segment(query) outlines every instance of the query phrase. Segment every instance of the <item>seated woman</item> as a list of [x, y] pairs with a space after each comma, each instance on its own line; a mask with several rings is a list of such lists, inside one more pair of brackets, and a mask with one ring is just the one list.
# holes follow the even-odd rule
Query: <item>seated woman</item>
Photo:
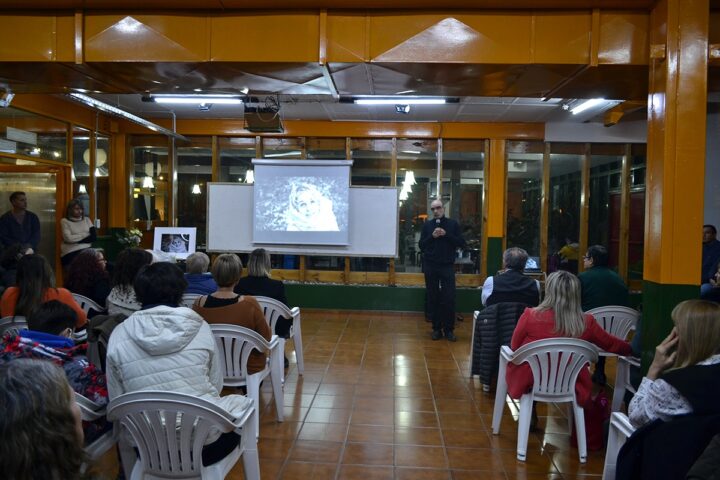
[[52, 300], [58, 300], [72, 308], [77, 316], [76, 329], [82, 329], [83, 334], [75, 334], [75, 340], [83, 339], [84, 329], [87, 322], [87, 317], [85, 313], [76, 302], [69, 290], [54, 287], [54, 276], [51, 266], [45, 258], [38, 254], [26, 255], [19, 260], [17, 274], [17, 286], [11, 287], [6, 290], [0, 300], [0, 313], [2, 317], [18, 315], [29, 317], [42, 303]]
[[[279, 280], [270, 279], [271, 269], [271, 261], [269, 253], [264, 249], [260, 248], [252, 251], [249, 256], [248, 263], [248, 276], [241, 278], [234, 289], [234, 292], [240, 295], [264, 296], [277, 300], [288, 306], [283, 283]], [[280, 317], [276, 323], [275, 329], [274, 333], [280, 337], [287, 338], [292, 324], [292, 319]]]
[[[525, 309], [519, 320], [512, 337], [511, 344], [512, 350], [516, 350], [523, 345], [537, 340], [567, 337], [589, 341], [606, 351], [622, 355], [629, 355], [631, 351], [630, 344], [609, 334], [598, 325], [593, 316], [582, 312], [581, 303], [580, 282], [577, 277], [566, 271], [557, 271], [548, 276], [545, 286], [545, 297], [538, 307]], [[506, 376], [509, 394], [514, 398], [519, 398], [530, 390], [533, 384], [533, 376], [530, 366], [526, 363], [516, 365], [511, 363], [507, 367]], [[589, 405], [592, 385], [589, 369], [585, 367], [579, 374], [576, 386], [576, 394], [578, 405], [583, 406]]]
[[152, 263], [152, 254], [140, 248], [127, 248], [118, 255], [113, 273], [113, 287], [108, 295], [106, 301], [109, 315], [119, 314], [123, 314], [128, 316], [141, 309], [141, 304], [137, 299], [134, 291], [133, 284], [139, 270], [143, 267]]
[[196, 252], [189, 255], [186, 260], [186, 272], [185, 277], [189, 285], [184, 293], [188, 294], [205, 295], [213, 293], [217, 290], [217, 285], [211, 275], [207, 272], [210, 261], [208, 256], [204, 253], [200, 252]]
[[67, 205], [65, 218], [61, 219], [62, 240], [61, 249], [61, 261], [63, 266], [69, 265], [75, 257], [83, 250], [91, 247], [96, 238], [96, 230], [91, 220], [85, 216], [84, 208], [82, 202], [77, 199], [73, 199]]
[[14, 362], [0, 364], [0, 421], [0, 470], [5, 479], [80, 479], [81, 468], [85, 459], [81, 413], [74, 399], [74, 394], [60, 368], [50, 362], [28, 359], [20, 359]]
[[712, 393], [711, 386], [720, 385], [720, 304], [702, 300], [687, 300], [677, 305], [671, 314], [675, 327], [664, 341], [657, 346], [653, 362], [628, 407], [628, 416], [634, 426], [639, 427], [658, 419], [668, 421], [677, 416], [693, 413], [702, 414], [720, 414], [720, 402]]
[[[163, 262], [149, 265], [141, 269], [134, 282], [135, 293], [143, 309], [134, 313], [114, 329], [110, 337], [107, 354], [107, 377], [110, 400], [126, 393], [148, 390], [163, 390], [193, 395], [212, 402], [237, 417], [242, 416], [247, 409], [252, 407], [252, 400], [240, 395], [219, 396], [223, 386], [223, 372], [214, 337], [209, 326], [197, 313], [186, 307], [178, 307], [187, 284], [181, 270], [174, 264]], [[209, 445], [204, 448], [203, 463], [209, 465], [222, 458], [239, 444], [240, 437], [235, 432], [211, 436]]]
[[106, 262], [104, 256], [96, 250], [91, 247], [80, 252], [69, 265], [65, 283], [65, 287], [72, 292], [87, 297], [102, 307], [106, 305], [106, 300], [111, 290], [109, 275], [106, 269]]
[[[198, 313], [209, 323], [224, 323], [233, 324], [248, 328], [257, 332], [269, 341], [271, 337], [271, 333], [258, 302], [251, 296], [234, 294], [233, 290], [240, 278], [242, 270], [242, 263], [236, 254], [221, 254], [212, 265], [212, 275], [219, 288], [215, 293], [198, 298], [193, 308]], [[251, 374], [263, 370], [266, 365], [266, 356], [264, 352], [252, 351], [248, 360], [248, 373]]]

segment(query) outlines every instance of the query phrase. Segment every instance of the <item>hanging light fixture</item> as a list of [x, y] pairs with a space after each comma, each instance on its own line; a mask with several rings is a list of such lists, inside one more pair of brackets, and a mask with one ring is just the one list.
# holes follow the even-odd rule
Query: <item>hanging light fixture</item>
[[155, 188], [154, 183], [152, 178], [148, 176], [144, 177], [142, 187], [143, 188], [145, 188], [150, 189]]
[[246, 173], [246, 178], [245, 182], [250, 184], [254, 183], [254, 171], [252, 170], [247, 170]]
[[403, 189], [400, 193], [399, 196], [399, 200], [403, 201], [408, 199], [408, 193], [407, 191]]
[[80, 184], [78, 188], [78, 193], [81, 194], [87, 194], [87, 190], [84, 184]]
[[403, 184], [406, 185], [413, 185], [417, 184], [414, 174], [415, 173], [411, 170], [407, 170], [406, 172], [405, 170], [405, 176]]
[[191, 193], [197, 195], [201, 194], [201, 190], [199, 184], [198, 185], [197, 183], [193, 185]]
[[74, 168], [71, 168], [71, 181], [75, 182], [77, 180], [76, 177], [74, 170]]

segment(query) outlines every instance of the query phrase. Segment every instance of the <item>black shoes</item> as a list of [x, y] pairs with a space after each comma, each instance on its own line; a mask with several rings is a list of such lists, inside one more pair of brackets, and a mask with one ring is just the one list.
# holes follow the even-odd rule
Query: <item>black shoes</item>
[[447, 340], [451, 342], [457, 342], [457, 338], [454, 333], [455, 332], [450, 331], [448, 332], [447, 332], [445, 336], [446, 336]]
[[438, 330], [433, 330], [431, 337], [432, 340], [435, 341], [440, 340], [443, 336], [442, 332]]

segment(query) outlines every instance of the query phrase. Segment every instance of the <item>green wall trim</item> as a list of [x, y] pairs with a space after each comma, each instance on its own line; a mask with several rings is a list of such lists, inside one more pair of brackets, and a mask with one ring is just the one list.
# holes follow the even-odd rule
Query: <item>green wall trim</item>
[[[288, 301], [291, 305], [309, 308], [349, 310], [374, 310], [424, 312], [425, 287], [399, 287], [360, 285], [295, 284], [285, 282]], [[456, 312], [469, 313], [481, 307], [480, 290], [476, 288], [457, 288], [456, 293]]]
[[491, 276], [498, 272], [502, 267], [503, 243], [503, 237], [488, 237], [487, 248], [487, 267], [486, 276]]
[[674, 326], [670, 315], [674, 307], [683, 300], [699, 298], [699, 286], [693, 285], [660, 284], [648, 280], [643, 280], [643, 308], [641, 324], [642, 366], [643, 372], [646, 372], [654, 357], [655, 348], [669, 333]]

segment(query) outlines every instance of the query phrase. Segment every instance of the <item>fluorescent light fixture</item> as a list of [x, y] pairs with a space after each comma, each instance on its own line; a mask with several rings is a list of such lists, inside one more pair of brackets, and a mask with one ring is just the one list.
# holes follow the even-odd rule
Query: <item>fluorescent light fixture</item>
[[166, 128], [160, 126], [138, 116], [84, 94], [78, 93], [68, 93], [69, 97], [85, 105], [96, 109], [105, 113], [126, 119], [151, 130], [161, 133], [179, 140], [189, 141], [186, 137]]
[[264, 157], [267, 158], [279, 157], [292, 156], [296, 156], [301, 155], [301, 151], [289, 151], [285, 152], [275, 153], [265, 154]]
[[245, 183], [251, 184], [254, 183], [254, 171], [252, 170], [247, 170], [246, 175]]
[[150, 100], [160, 104], [187, 104], [192, 105], [215, 104], [243, 104], [243, 99], [237, 95], [209, 94], [184, 95], [170, 94], [157, 94], [149, 97]]
[[85, 185], [84, 184], [80, 184], [78, 188], [78, 193], [81, 194], [87, 194], [87, 190]]
[[604, 98], [598, 98], [596, 99], [591, 99], [584, 102], [576, 106], [570, 110], [573, 115], [576, 115], [588, 109], [596, 106], [606, 101]]
[[191, 193], [196, 195], [201, 194], [201, 190], [199, 184], [194, 184], [192, 188], [192, 189]]
[[412, 154], [421, 154], [421, 151], [413, 150], [401, 150], [401, 153]]
[[150, 189], [155, 188], [154, 183], [152, 178], [148, 176], [147, 176], [143, 178], [142, 188], [145, 188]]
[[448, 103], [447, 99], [443, 98], [435, 98], [404, 96], [397, 96], [395, 97], [356, 97], [352, 100], [355, 104], [366, 105], [437, 105]]

